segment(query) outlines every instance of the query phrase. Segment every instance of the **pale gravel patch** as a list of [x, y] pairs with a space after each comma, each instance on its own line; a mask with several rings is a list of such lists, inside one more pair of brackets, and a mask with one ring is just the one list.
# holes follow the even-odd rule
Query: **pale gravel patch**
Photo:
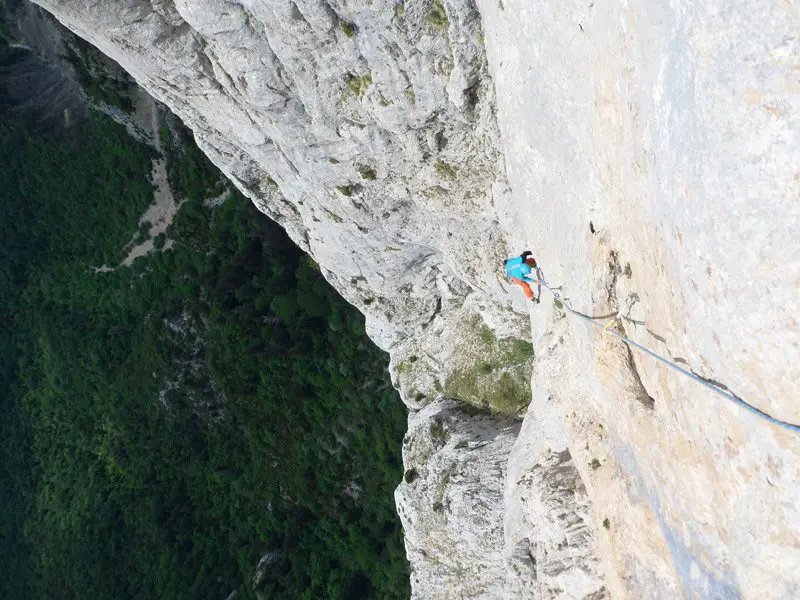
[[[129, 241], [130, 250], [120, 266], [130, 266], [136, 258], [147, 255], [154, 250], [154, 238], [162, 233], [166, 234], [168, 227], [186, 200], [176, 201], [168, 183], [167, 162], [167, 157], [154, 159], [151, 174], [151, 180], [155, 188], [153, 194], [153, 202], [142, 215], [138, 222], [140, 226], [145, 223], [151, 223], [149, 233], [151, 238], [139, 244], [133, 244], [133, 240]], [[156, 149], [161, 153], [162, 147], [159, 132], [158, 117], [159, 113], [157, 105], [153, 99], [141, 88], [137, 88], [137, 98], [134, 116], [135, 121], [143, 126], [147, 126], [148, 137]], [[169, 250], [173, 245], [173, 240], [167, 239], [162, 251]]]
[[[140, 226], [145, 223], [151, 223], [150, 234], [151, 238], [140, 244], [132, 246], [127, 256], [122, 262], [122, 266], [130, 266], [136, 258], [147, 255], [154, 250], [154, 238], [162, 233], [166, 234], [167, 229], [185, 201], [176, 202], [169, 186], [166, 168], [167, 159], [158, 159], [153, 161], [152, 180], [155, 186], [152, 203], [139, 219]], [[167, 243], [163, 249], [168, 249]]]
[[227, 199], [230, 195], [231, 191], [228, 186], [226, 181], [225, 189], [222, 193], [215, 197], [210, 198], [205, 201], [204, 205], [210, 208], [215, 208], [223, 204]]

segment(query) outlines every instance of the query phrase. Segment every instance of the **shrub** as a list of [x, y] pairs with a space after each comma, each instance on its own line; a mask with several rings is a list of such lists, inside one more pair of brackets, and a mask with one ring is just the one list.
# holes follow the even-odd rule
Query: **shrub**
[[441, 160], [437, 160], [435, 167], [438, 174], [444, 178], [449, 179], [454, 179], [457, 174], [457, 170], [453, 167], [447, 163]]
[[433, 0], [431, 9], [426, 18], [427, 23], [436, 29], [441, 30], [448, 26], [448, 20], [446, 12], [443, 6], [439, 0]]
[[371, 72], [361, 76], [350, 74], [346, 82], [345, 91], [343, 95], [345, 98], [350, 95], [354, 95], [357, 97], [362, 97], [366, 91], [373, 82]]
[[[335, 189], [343, 195], [349, 197], [351, 197], [354, 191], [355, 186], [351, 184], [341, 186], [337, 186]], [[341, 220], [337, 221], [341, 223]]]
[[358, 166], [358, 170], [362, 178], [366, 180], [376, 180], [376, 171], [370, 167], [362, 166]]
[[449, 438], [449, 433], [440, 418], [434, 418], [429, 425], [429, 432], [431, 440], [438, 446], [443, 446]]

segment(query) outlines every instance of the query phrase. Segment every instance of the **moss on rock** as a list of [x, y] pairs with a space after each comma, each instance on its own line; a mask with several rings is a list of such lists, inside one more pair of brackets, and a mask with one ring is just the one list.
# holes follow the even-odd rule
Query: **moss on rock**
[[476, 317], [467, 323], [459, 352], [460, 364], [454, 367], [444, 386], [445, 395], [456, 398], [475, 406], [508, 416], [516, 416], [530, 401], [530, 382], [533, 348], [530, 342], [514, 339], [498, 340], [490, 329]]

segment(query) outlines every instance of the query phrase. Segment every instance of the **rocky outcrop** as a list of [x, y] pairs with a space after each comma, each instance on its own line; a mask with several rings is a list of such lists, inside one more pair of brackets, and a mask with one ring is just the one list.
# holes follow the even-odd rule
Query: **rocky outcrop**
[[506, 574], [503, 545], [504, 484], [509, 452], [519, 430], [519, 424], [504, 424], [461, 403], [451, 400], [438, 400], [411, 416], [403, 447], [403, 457], [406, 470], [403, 481], [396, 491], [398, 510], [403, 524], [408, 556], [412, 566], [411, 580], [415, 596], [423, 598], [450, 598], [456, 590], [462, 597], [489, 597], [501, 591]]
[[[412, 411], [406, 461], [418, 478], [401, 484], [396, 497], [406, 529], [415, 597], [643, 598], [788, 598], [800, 594], [800, 508], [796, 500], [800, 436], [769, 425], [579, 321], [568, 320], [546, 294], [526, 324], [520, 300], [495, 277], [500, 259], [526, 246], [534, 250], [547, 278], [579, 309], [599, 317], [629, 306], [621, 326], [627, 335], [783, 419], [800, 421], [800, 337], [796, 312], [800, 266], [800, 122], [798, 12], [791, 2], [611, 2], [488, 0], [329, 1], [39, 0], [64, 23], [110, 56], [185, 121], [211, 159], [310, 254], [341, 293], [366, 314], [371, 337], [391, 353], [394, 380]], [[462, 415], [441, 396], [458, 396], [511, 417], [525, 415], [519, 436], [505, 418]], [[506, 403], [531, 368], [530, 349], [513, 342], [533, 340], [532, 403]], [[437, 417], [450, 437], [436, 442]], [[487, 508], [480, 519], [473, 503]]]

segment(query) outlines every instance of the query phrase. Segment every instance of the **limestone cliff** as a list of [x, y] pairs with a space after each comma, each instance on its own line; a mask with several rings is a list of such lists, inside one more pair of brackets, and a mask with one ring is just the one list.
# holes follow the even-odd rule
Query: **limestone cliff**
[[[566, 319], [548, 295], [531, 313], [530, 329], [519, 297], [495, 277], [502, 258], [527, 246], [574, 306], [592, 315], [614, 314], [627, 301], [626, 334], [782, 419], [800, 421], [800, 335], [796, 313], [800, 294], [800, 50], [798, 9], [789, 1], [625, 2], [490, 0], [296, 0], [37, 0], [68, 27], [100, 48], [185, 121], [213, 161], [317, 260], [329, 281], [366, 314], [372, 339], [392, 354], [394, 379], [412, 413], [404, 456], [408, 472], [397, 492], [417, 598], [480, 598], [788, 598], [800, 595], [800, 505], [797, 501], [800, 435], [776, 428], [582, 323]], [[507, 416], [490, 417], [457, 407], [449, 395]], [[532, 398], [519, 396], [532, 367]], [[534, 360], [523, 342], [532, 333]]]

